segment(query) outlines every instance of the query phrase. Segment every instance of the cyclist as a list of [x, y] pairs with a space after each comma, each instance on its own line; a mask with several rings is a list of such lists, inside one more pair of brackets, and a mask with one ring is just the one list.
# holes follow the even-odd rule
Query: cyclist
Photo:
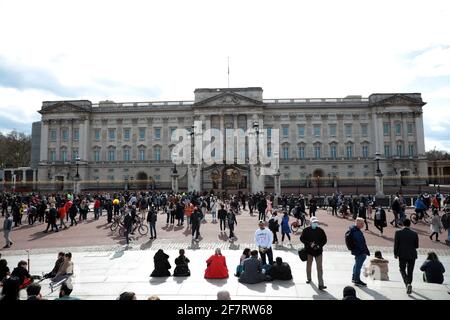
[[417, 214], [418, 220], [420, 220], [423, 218], [425, 211], [426, 213], [427, 208], [426, 204], [424, 202], [422, 197], [419, 197], [416, 201], [414, 207], [415, 205], [415, 211]]

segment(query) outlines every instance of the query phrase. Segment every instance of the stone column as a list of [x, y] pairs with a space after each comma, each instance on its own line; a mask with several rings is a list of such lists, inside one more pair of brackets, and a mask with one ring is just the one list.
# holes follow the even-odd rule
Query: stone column
[[377, 198], [381, 197], [380, 198], [385, 196], [384, 194], [383, 187], [384, 189], [383, 182], [383, 176], [381, 172], [375, 174], [375, 180], [376, 196]]
[[274, 173], [274, 190], [276, 198], [280, 197], [281, 193], [281, 182], [280, 178], [281, 174], [280, 173], [278, 169], [278, 171], [275, 175]]
[[179, 175], [175, 172], [174, 171], [171, 175], [172, 189], [173, 192], [177, 193], [178, 191], [178, 179]]
[[[87, 118], [84, 119], [83, 130], [83, 134], [82, 132], [83, 138], [83, 143], [78, 146], [80, 146], [79, 151], [82, 149], [83, 151], [83, 157], [80, 156], [80, 159], [87, 161], [89, 160], [89, 152], [90, 142], [90, 138], [89, 129], [90, 131], [89, 119]], [[116, 141], [117, 139], [117, 131], [116, 133]]]
[[417, 155], [420, 156], [424, 156], [425, 152], [424, 136], [423, 119], [422, 113], [417, 113], [415, 119], [415, 127], [416, 133], [415, 137], [417, 142]]
[[68, 122], [68, 146], [67, 155], [67, 159], [69, 162], [72, 161], [73, 157], [73, 120], [71, 119], [66, 121]]
[[48, 120], [42, 120], [41, 123], [41, 133], [40, 152], [40, 161], [47, 161], [48, 157], [48, 136], [49, 128]]
[[61, 156], [60, 152], [61, 146], [61, 133], [62, 135], [61, 128], [61, 120], [59, 120], [57, 121], [56, 134], [56, 146], [55, 150], [56, 154], [56, 159], [57, 161], [61, 161]]

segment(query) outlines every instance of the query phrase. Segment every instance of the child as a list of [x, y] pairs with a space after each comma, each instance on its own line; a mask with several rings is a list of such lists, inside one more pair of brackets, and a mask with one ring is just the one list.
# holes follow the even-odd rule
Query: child
[[437, 208], [433, 210], [433, 215], [430, 226], [431, 232], [432, 232], [430, 236], [429, 237], [431, 241], [432, 239], [432, 238], [435, 234], [436, 236], [436, 240], [437, 242], [441, 241], [438, 239], [439, 233], [441, 232], [441, 228], [443, 227]]
[[369, 266], [365, 268], [364, 275], [366, 277], [370, 276], [374, 279], [372, 280], [378, 280], [387, 281], [389, 280], [388, 271], [389, 273], [388, 265], [389, 261], [383, 258], [382, 255], [380, 251], [376, 251], [375, 254], [375, 258], [371, 260]]

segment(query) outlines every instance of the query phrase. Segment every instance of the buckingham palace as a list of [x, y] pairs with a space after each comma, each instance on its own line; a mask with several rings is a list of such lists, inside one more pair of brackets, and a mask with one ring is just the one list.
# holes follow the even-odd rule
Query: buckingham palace
[[[341, 98], [303, 98], [263, 99], [263, 89], [259, 87], [242, 88], [202, 88], [194, 90], [194, 100], [180, 101], [128, 102], [119, 103], [107, 100], [94, 103], [88, 100], [44, 101], [39, 112], [42, 117], [39, 125], [33, 125], [33, 156], [37, 164], [36, 173], [40, 190], [69, 191], [73, 190], [142, 189], [178, 190], [183, 191], [202, 190], [255, 192], [276, 190], [278, 182], [282, 192], [317, 185], [337, 188], [356, 184], [373, 186], [376, 169], [382, 172], [384, 185], [401, 186], [426, 184], [427, 168], [425, 153], [422, 107], [426, 104], [419, 93], [376, 93], [365, 97], [352, 95]], [[194, 121], [200, 121], [205, 129], [212, 128], [221, 130], [258, 128], [267, 135], [266, 155], [272, 154], [271, 132], [277, 130], [279, 137], [279, 171], [273, 175], [260, 175], [253, 164], [245, 163], [228, 163], [200, 164], [195, 167], [185, 164], [173, 166], [172, 149], [175, 144], [171, 136], [174, 130], [182, 128], [192, 131]]]

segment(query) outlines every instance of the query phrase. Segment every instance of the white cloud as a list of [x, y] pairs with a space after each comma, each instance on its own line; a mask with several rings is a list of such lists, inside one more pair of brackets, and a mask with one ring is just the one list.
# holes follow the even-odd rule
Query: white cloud
[[[450, 2], [446, 0], [438, 1], [379, 1], [375, 2], [349, 1], [244, 1], [232, 0], [212, 1], [206, 0], [124, 1], [14, 1], [0, 2], [0, 54], [17, 63], [49, 70], [64, 88], [84, 89], [82, 98], [94, 101], [108, 99], [118, 101], [149, 100], [192, 100], [195, 87], [227, 87], [227, 56], [230, 56], [230, 86], [263, 86], [265, 98], [301, 97], [341, 97], [351, 94], [368, 95], [375, 92], [421, 92], [428, 105], [423, 109], [426, 121], [437, 121], [436, 113], [441, 112], [438, 120], [444, 124], [450, 117], [444, 109], [450, 105], [449, 84], [431, 88], [415, 87], [411, 85], [420, 78], [450, 75]], [[16, 109], [24, 108], [22, 121], [34, 119], [43, 100], [63, 98], [42, 92], [18, 92], [1, 90], [1, 98]]]

